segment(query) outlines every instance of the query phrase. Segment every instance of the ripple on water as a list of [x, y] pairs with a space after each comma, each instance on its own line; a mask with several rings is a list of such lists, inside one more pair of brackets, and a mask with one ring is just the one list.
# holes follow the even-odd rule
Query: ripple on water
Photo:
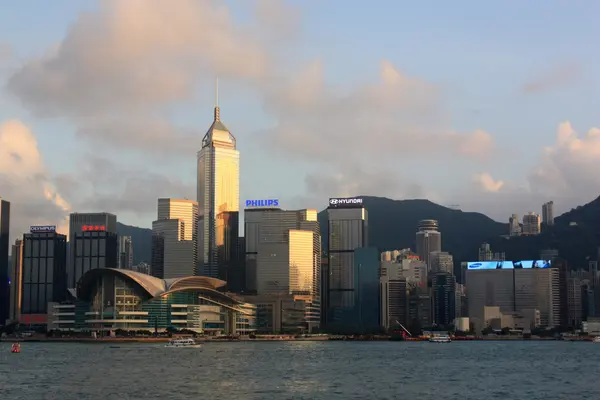
[[166, 349], [163, 345], [125, 344], [115, 347], [106, 344], [25, 343], [20, 354], [10, 354], [10, 343], [0, 343], [0, 391], [5, 399], [53, 399], [70, 400], [93, 399], [192, 399], [206, 396], [212, 399], [392, 399], [412, 397], [424, 400], [444, 398], [465, 400], [521, 398], [529, 400], [552, 399], [599, 398], [595, 377], [600, 375], [600, 347], [589, 343], [572, 343], [552, 342], [484, 342], [437, 345], [426, 343], [380, 342], [359, 343], [345, 342], [208, 343], [201, 349]]

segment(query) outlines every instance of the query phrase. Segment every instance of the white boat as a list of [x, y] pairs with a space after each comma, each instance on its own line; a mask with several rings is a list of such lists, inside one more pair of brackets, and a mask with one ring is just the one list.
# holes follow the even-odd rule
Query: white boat
[[432, 336], [429, 338], [429, 342], [438, 343], [447, 343], [451, 342], [451, 340], [449, 336]]
[[600, 343], [600, 336], [595, 336], [592, 341], [595, 343]]
[[180, 339], [172, 339], [164, 346], [166, 347], [181, 348], [200, 348], [201, 344], [196, 343], [193, 338], [188, 338], [182, 339], [184, 338]]

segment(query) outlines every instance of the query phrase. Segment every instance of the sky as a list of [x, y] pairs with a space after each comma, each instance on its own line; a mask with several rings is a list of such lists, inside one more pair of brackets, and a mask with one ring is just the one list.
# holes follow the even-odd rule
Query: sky
[[11, 202], [11, 236], [16, 236], [35, 224], [54, 224], [65, 230], [69, 212], [106, 211], [116, 213], [120, 222], [150, 228], [159, 197], [195, 198], [196, 153], [212, 121], [215, 98], [215, 77], [219, 77], [220, 118], [236, 137], [241, 156], [241, 200], [279, 198], [282, 208], [325, 208], [329, 197], [370, 195], [401, 199], [425, 198], [443, 205], [458, 205], [461, 210], [481, 212], [499, 221], [507, 221], [511, 213], [541, 212], [542, 203], [553, 199], [558, 214], [590, 201], [600, 195], [600, 175], [595, 172], [600, 159], [599, 82], [600, 56], [591, 39], [600, 35], [595, 17], [600, 11], [600, 2], [547, 0], [484, 2], [472, 0], [426, 1], [271, 0], [61, 0], [49, 8], [44, 0], [23, 0], [4, 7], [0, 17], [0, 197]]

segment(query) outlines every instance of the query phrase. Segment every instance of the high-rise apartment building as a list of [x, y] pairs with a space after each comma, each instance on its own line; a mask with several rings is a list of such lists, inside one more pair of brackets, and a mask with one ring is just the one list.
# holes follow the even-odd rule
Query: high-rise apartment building
[[541, 224], [540, 215], [533, 212], [529, 212], [529, 213], [523, 216], [523, 220], [522, 235], [538, 235], [541, 231]]
[[427, 265], [430, 270], [432, 267], [430, 258], [432, 252], [441, 252], [442, 247], [441, 242], [441, 234], [439, 231], [439, 225], [437, 220], [420, 220], [419, 223], [418, 230], [416, 234], [416, 251], [419, 256]]
[[119, 236], [119, 268], [124, 269], [132, 269], [133, 263], [133, 247], [132, 240], [131, 236]]
[[309, 330], [320, 325], [321, 280], [321, 239], [316, 210], [283, 210], [276, 208], [250, 208], [245, 210], [246, 289], [248, 293], [254, 293], [260, 296], [288, 296], [305, 303], [305, 322]]
[[[222, 264], [226, 262], [219, 258], [219, 246], [224, 246], [227, 241], [226, 235], [237, 235], [238, 226], [232, 225], [236, 218], [231, 215], [227, 217], [221, 213], [239, 213], [239, 168], [240, 156], [236, 146], [236, 139], [220, 120], [220, 110], [218, 106], [214, 109], [214, 121], [202, 141], [202, 147], [197, 156], [197, 198], [199, 210], [198, 231], [198, 263], [197, 274], [212, 277], [219, 277], [219, 272], [224, 270]], [[225, 227], [219, 227], [226, 223], [230, 224]]]
[[504, 252], [498, 253], [493, 253], [489, 244], [488, 243], [484, 243], [479, 247], [479, 252], [478, 261], [504, 261], [505, 259], [505, 254]]
[[47, 305], [51, 302], [59, 302], [67, 297], [67, 283], [66, 276], [67, 256], [66, 245], [67, 239], [66, 235], [59, 234], [48, 226], [43, 230], [38, 230], [32, 227], [31, 232], [23, 235], [22, 273], [21, 314], [20, 320], [27, 323], [30, 315], [47, 314]]
[[4, 325], [5, 321], [9, 318], [10, 287], [9, 278], [9, 263], [8, 259], [9, 253], [10, 215], [10, 203], [7, 201], [0, 198], [0, 325]]
[[192, 200], [180, 199], [160, 198], [158, 202], [157, 220], [152, 222], [152, 251], [151, 270], [153, 276], [163, 279], [169, 279], [190, 276], [195, 274], [197, 265], [197, 239], [198, 203]]
[[18, 321], [20, 317], [21, 311], [22, 287], [23, 252], [24, 247], [22, 239], [17, 239], [12, 247], [11, 265], [12, 263], [10, 279], [11, 284], [10, 289], [10, 306], [9, 319], [12, 321]]
[[549, 202], [544, 203], [542, 207], [542, 221], [545, 225], [550, 226], [554, 225], [554, 205], [553, 201], [549, 201]]
[[67, 265], [67, 288], [76, 288], [78, 280], [89, 270], [99, 268], [118, 268], [118, 248], [117, 219], [116, 215], [108, 213], [70, 213], [69, 246], [69, 261]]
[[518, 236], [520, 235], [522, 230], [519, 222], [519, 218], [517, 214], [512, 214], [510, 218], [509, 219], [509, 236]]
[[326, 314], [327, 324], [339, 323], [346, 310], [354, 308], [355, 304], [354, 292], [356, 288], [354, 269], [354, 249], [368, 247], [368, 213], [363, 204], [362, 198], [331, 198], [327, 209], [329, 230], [328, 245], [328, 291], [322, 309]]

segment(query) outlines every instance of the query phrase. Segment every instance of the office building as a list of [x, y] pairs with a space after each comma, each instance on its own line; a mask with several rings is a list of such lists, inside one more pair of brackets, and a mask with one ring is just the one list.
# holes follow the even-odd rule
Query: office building
[[406, 277], [402, 276], [380, 276], [380, 305], [381, 315], [380, 319], [381, 325], [385, 330], [389, 330], [394, 326], [398, 324], [405, 326], [409, 326], [408, 309], [408, 302], [410, 285]]
[[[321, 291], [321, 239], [316, 210], [283, 210], [276, 208], [247, 208], [245, 211], [246, 293], [260, 295], [264, 304], [266, 296], [273, 296], [274, 301], [286, 301], [290, 297], [305, 304], [305, 329], [311, 330], [320, 325]], [[254, 303], [250, 298], [246, 297], [247, 301]]]
[[344, 318], [343, 322], [347, 327], [349, 322], [353, 321], [356, 327], [353, 331], [359, 333], [377, 332], [380, 325], [380, 303], [379, 250], [375, 247], [364, 247], [354, 249], [354, 259], [355, 303], [354, 318]]
[[419, 223], [418, 230], [416, 234], [416, 252], [420, 258], [422, 260], [426, 263], [429, 269], [431, 269], [431, 265], [430, 256], [432, 252], [441, 252], [442, 248], [441, 241], [441, 234], [439, 231], [439, 226], [437, 220], [421, 220]]
[[67, 264], [67, 284], [68, 288], [75, 288], [82, 275], [90, 269], [107, 267], [114, 268], [118, 267], [117, 217], [113, 214], [102, 212], [104, 213], [71, 213], [69, 225], [69, 260]]
[[0, 198], [0, 325], [3, 325], [9, 317], [10, 288], [9, 277], [9, 263], [8, 259], [9, 255], [10, 216], [10, 203], [7, 201]]
[[218, 225], [233, 223], [235, 218], [220, 216], [221, 213], [239, 213], [239, 169], [240, 155], [236, 148], [236, 139], [220, 120], [220, 110], [218, 106], [214, 109], [214, 121], [202, 140], [202, 147], [197, 156], [197, 200], [199, 209], [198, 232], [198, 263], [197, 274], [212, 277], [218, 277], [219, 273], [224, 268], [219, 266], [219, 246], [223, 246], [227, 241], [225, 235], [235, 231], [237, 238], [237, 226], [229, 225], [224, 229]]
[[435, 325], [446, 327], [452, 324], [452, 323], [456, 317], [456, 279], [452, 273], [443, 271], [437, 272], [432, 276], [433, 310], [433, 320]]
[[541, 222], [539, 214], [533, 212], [529, 212], [528, 214], [523, 216], [523, 220], [522, 235], [538, 235], [541, 231]]
[[433, 273], [441, 272], [445, 272], [453, 274], [454, 269], [453, 256], [447, 252], [436, 251], [430, 253], [430, 263], [431, 261], [430, 271]]
[[160, 198], [158, 202], [157, 220], [152, 222], [152, 254], [151, 267], [152, 275], [161, 279], [169, 279], [195, 275], [197, 262], [197, 236], [196, 231], [198, 216], [198, 205], [195, 201], [184, 199], [178, 199]]
[[548, 327], [553, 327], [561, 325], [560, 314], [561, 310], [560, 303], [559, 270], [555, 268], [537, 268], [535, 269], [514, 269], [514, 276], [515, 304], [515, 311], [520, 311], [524, 309], [537, 309], [540, 313], [540, 320], [541, 326]]
[[380, 276], [384, 277], [385, 276], [393, 280], [403, 277], [407, 279], [408, 283], [420, 286], [426, 286], [427, 284], [428, 273], [426, 264], [417, 258], [409, 257], [399, 259], [395, 262], [390, 262], [384, 261], [380, 263]]
[[12, 247], [11, 258], [10, 290], [10, 304], [9, 321], [18, 321], [20, 317], [21, 311], [22, 287], [23, 252], [24, 247], [22, 239], [17, 239]]
[[509, 236], [517, 236], [521, 235], [521, 230], [522, 232], [521, 226], [519, 222], [519, 218], [517, 214], [512, 214], [510, 218], [509, 219]]
[[561, 309], [561, 303], [559, 279], [559, 268], [518, 268], [511, 269], [467, 270], [466, 275], [466, 285], [468, 300], [468, 307], [469, 317], [475, 325], [477, 332], [481, 330], [485, 321], [484, 312], [484, 307], [498, 307], [500, 312], [507, 315], [529, 309], [539, 310], [541, 326], [550, 328], [560, 325]]
[[128, 269], [132, 269], [133, 263], [133, 246], [131, 236], [119, 236], [119, 268]]
[[542, 209], [542, 221], [545, 225], [550, 226], [554, 225], [554, 212], [553, 208], [554, 204], [552, 200], [548, 202], [543, 204]]
[[66, 235], [56, 233], [55, 227], [39, 227], [43, 230], [31, 228], [31, 233], [23, 234], [23, 253], [21, 311], [20, 322], [27, 324], [37, 322], [41, 315], [43, 320], [47, 311], [48, 303], [59, 302], [67, 297], [66, 264], [67, 264]]
[[354, 309], [355, 305], [355, 292], [356, 288], [354, 251], [358, 248], [368, 247], [368, 213], [361, 198], [331, 198], [327, 209], [329, 230], [328, 245], [328, 276], [329, 280], [327, 294], [323, 300], [322, 312], [326, 313], [325, 319], [328, 325], [341, 322], [345, 310]]
[[[115, 268], [119, 265], [117, 231], [117, 216], [113, 214], [102, 212], [104, 213], [72, 213], [69, 217], [69, 234], [67, 272], [67, 288], [74, 289], [77, 285], [77, 283], [85, 272], [93, 268], [99, 268], [110, 267]], [[99, 255], [101, 250], [103, 255]]]

